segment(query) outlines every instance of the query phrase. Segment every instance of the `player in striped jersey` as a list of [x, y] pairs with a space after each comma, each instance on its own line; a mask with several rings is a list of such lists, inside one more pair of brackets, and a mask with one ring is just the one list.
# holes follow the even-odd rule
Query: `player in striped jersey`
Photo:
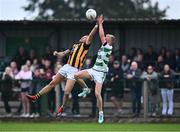
[[[67, 103], [69, 96], [70, 92], [71, 92], [76, 80], [75, 81], [74, 74], [76, 73], [80, 70], [82, 66], [91, 43], [94, 35], [95, 35], [96, 31], [97, 31], [98, 25], [95, 25], [94, 27], [89, 34], [82, 37], [79, 41], [79, 43], [74, 44], [71, 50], [68, 49], [63, 52], [59, 52], [55, 51], [53, 54], [56, 56], [62, 57], [66, 55], [67, 54], [69, 54], [69, 58], [67, 64], [63, 66], [55, 76], [51, 82], [43, 88], [37, 94], [32, 96], [30, 95], [26, 95], [31, 101], [35, 101], [42, 95], [47, 93], [58, 84], [65, 79], [67, 79], [65, 88], [64, 93], [63, 103], [61, 107], [59, 108], [57, 112], [57, 116], [62, 114], [64, 108]], [[80, 79], [76, 81], [83, 87], [87, 87], [83, 80]]]
[[[98, 17], [99, 33], [102, 45], [98, 52], [98, 55], [95, 63], [93, 67], [92, 68], [80, 71], [79, 72], [75, 74], [75, 79], [80, 79], [85, 78], [92, 79], [94, 80], [96, 85], [95, 88], [95, 93], [97, 101], [97, 105], [99, 110], [99, 117], [98, 121], [99, 123], [103, 123], [104, 119], [103, 109], [102, 106], [102, 102], [101, 91], [103, 83], [106, 77], [106, 75], [109, 69], [108, 67], [109, 57], [111, 55], [112, 49], [112, 44], [113, 44], [115, 39], [114, 35], [108, 34], [105, 37], [105, 35], [102, 23], [103, 23], [103, 16], [101, 15], [102, 16]], [[84, 88], [82, 93], [81, 93], [77, 96], [82, 96], [82, 97], [86, 96], [89, 92], [88, 88]]]

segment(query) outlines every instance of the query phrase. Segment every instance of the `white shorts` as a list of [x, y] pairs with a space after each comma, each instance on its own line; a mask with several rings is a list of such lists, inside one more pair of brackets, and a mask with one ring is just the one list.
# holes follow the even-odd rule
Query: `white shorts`
[[103, 84], [104, 80], [105, 80], [106, 76], [107, 73], [98, 71], [91, 68], [92, 69], [88, 69], [86, 70], [95, 82], [99, 82], [99, 83]]
[[58, 72], [63, 76], [68, 79], [75, 80], [74, 75], [76, 73], [79, 71], [77, 68], [70, 66], [72, 65], [66, 64], [61, 68], [60, 69]]

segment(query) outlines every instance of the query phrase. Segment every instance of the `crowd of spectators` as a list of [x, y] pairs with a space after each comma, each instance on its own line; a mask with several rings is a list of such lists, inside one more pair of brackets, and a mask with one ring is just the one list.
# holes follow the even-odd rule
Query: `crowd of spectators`
[[[174, 73], [180, 71], [180, 50], [176, 48], [175, 52], [170, 50], [163, 47], [161, 48], [160, 52], [155, 52], [152, 46], [149, 46], [146, 51], [139, 48], [131, 48], [128, 54], [124, 54], [120, 56], [114, 56], [113, 53], [110, 57], [109, 66], [109, 72], [107, 76], [106, 82], [104, 87], [111, 87], [110, 95], [110, 99], [117, 108], [117, 112], [114, 114], [121, 114], [123, 110], [123, 106], [124, 88], [127, 87], [131, 89], [132, 105], [132, 111], [134, 115], [139, 116], [141, 108], [142, 84], [139, 79], [147, 81], [149, 93], [149, 96], [151, 96], [152, 107], [151, 114], [155, 116], [157, 107], [158, 97], [160, 97], [158, 90], [158, 87], [160, 87], [163, 104], [162, 115], [173, 115], [173, 83]], [[3, 82], [1, 86], [2, 97], [7, 115], [10, 116], [12, 112], [8, 102], [10, 100], [12, 93], [12, 87], [17, 86], [21, 88], [20, 99], [21, 103], [17, 112], [21, 113], [21, 117], [38, 117], [43, 114], [41, 110], [42, 102], [41, 99], [35, 103], [31, 103], [26, 97], [25, 94], [29, 93], [34, 94], [38, 92], [44, 85], [50, 82], [52, 78], [58, 71], [65, 62], [66, 64], [66, 59], [58, 58], [53, 56], [51, 48], [47, 48], [46, 52], [41, 59], [38, 58], [34, 49], [30, 49], [28, 53], [25, 51], [23, 47], [20, 47], [18, 53], [12, 60], [9, 65], [5, 70], [2, 77]], [[48, 93], [47, 96], [48, 113], [51, 115], [55, 112], [56, 102], [55, 90], [54, 89]], [[72, 114], [80, 114], [78, 99], [77, 94], [80, 90], [76, 88], [77, 90], [72, 90]], [[91, 58], [87, 58], [84, 65], [84, 69], [91, 67], [96, 57]], [[92, 116], [96, 116], [96, 106], [95, 97], [92, 91]], [[163, 79], [166, 81], [162, 85], [158, 85], [157, 79]], [[90, 87], [94, 87], [92, 82], [87, 82]], [[13, 80], [19, 80], [14, 85]], [[60, 91], [63, 93], [63, 84]], [[128, 83], [123, 82], [125, 79]]]

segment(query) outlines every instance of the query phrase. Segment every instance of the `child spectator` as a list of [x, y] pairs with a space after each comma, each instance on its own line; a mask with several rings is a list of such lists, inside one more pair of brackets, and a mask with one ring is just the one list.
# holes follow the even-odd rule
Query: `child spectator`
[[23, 65], [21, 71], [14, 77], [19, 80], [20, 80], [21, 93], [21, 97], [23, 106], [23, 114], [20, 116], [25, 117], [29, 117], [30, 107], [29, 101], [27, 97], [26, 98], [26, 93], [27, 95], [30, 87], [31, 87], [32, 73], [29, 69], [30, 68], [26, 65]]

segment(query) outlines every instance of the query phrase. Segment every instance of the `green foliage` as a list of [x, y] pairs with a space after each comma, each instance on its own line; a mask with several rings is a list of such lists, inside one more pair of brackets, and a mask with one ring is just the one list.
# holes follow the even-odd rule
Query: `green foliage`
[[85, 11], [90, 8], [91, 8], [95, 9], [98, 13], [99, 14], [104, 14], [105, 17], [110, 18], [160, 18], [165, 17], [165, 15], [167, 8], [163, 9], [164, 10], [159, 9], [158, 2], [153, 5], [150, 0], [28, 0], [28, 3], [24, 8], [25, 11], [33, 12], [38, 11], [38, 15], [35, 19], [46, 19], [73, 18], [85, 18]]

